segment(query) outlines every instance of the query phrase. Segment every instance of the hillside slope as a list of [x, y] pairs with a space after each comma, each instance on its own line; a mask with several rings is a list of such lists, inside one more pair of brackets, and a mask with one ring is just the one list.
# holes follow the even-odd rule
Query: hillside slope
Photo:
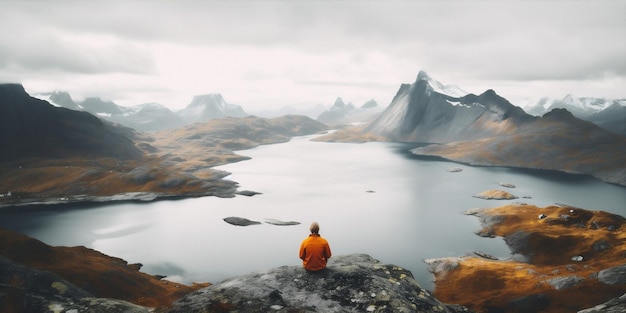
[[254, 117], [217, 120], [150, 135], [104, 121], [86, 112], [81, 112], [53, 106], [45, 101], [29, 96], [19, 84], [0, 85], [0, 206], [7, 206], [36, 203], [99, 202], [126, 200], [153, 200], [159, 198], [209, 196], [234, 197], [238, 183], [222, 179], [226, 174], [211, 167], [245, 159], [232, 150], [250, 148], [258, 145], [288, 141], [292, 136], [310, 134], [325, 130], [326, 126], [307, 117], [289, 116], [272, 119], [265, 119]]
[[344, 129], [317, 140], [324, 141], [352, 141], [385, 140], [389, 141], [434, 143], [412, 151], [417, 155], [438, 156], [451, 160], [475, 165], [492, 166], [505, 166], [555, 170], [592, 175], [605, 181], [626, 186], [626, 162], [623, 156], [626, 152], [626, 137], [609, 131], [575, 117], [566, 110], [556, 109], [540, 117], [529, 115], [519, 107], [515, 106], [491, 89], [479, 95], [470, 94], [460, 95], [455, 88], [442, 88], [442, 84], [435, 81], [424, 72], [420, 72], [414, 84], [403, 84], [390, 104], [380, 117], [365, 127]]
[[27, 157], [47, 157], [60, 158], [73, 156], [96, 157], [113, 157], [123, 159], [137, 159], [142, 157], [142, 153], [126, 135], [124, 130], [104, 122], [90, 114], [62, 108], [55, 107], [44, 101], [30, 97], [21, 85], [15, 84], [2, 84], [0, 88], [0, 152], [0, 160], [5, 161], [15, 160]]

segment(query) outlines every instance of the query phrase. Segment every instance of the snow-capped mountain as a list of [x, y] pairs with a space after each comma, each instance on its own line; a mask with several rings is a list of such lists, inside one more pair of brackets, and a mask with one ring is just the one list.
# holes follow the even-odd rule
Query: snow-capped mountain
[[402, 84], [389, 106], [379, 117], [367, 127], [367, 131], [393, 140], [405, 141], [437, 142], [442, 143], [465, 139], [474, 139], [513, 129], [518, 124], [533, 118], [523, 112], [521, 108], [514, 106], [505, 99], [497, 95], [493, 90], [489, 90], [478, 96], [466, 93], [457, 87], [446, 86], [429, 77], [425, 72], [421, 71], [413, 84]]
[[544, 97], [538, 100], [529, 102], [524, 106], [529, 114], [540, 116], [554, 109], [566, 109], [578, 118], [592, 122], [599, 126], [616, 133], [626, 135], [626, 99], [613, 99], [590, 97], [577, 97], [571, 94], [569, 94], [561, 99], [557, 99]]
[[626, 106], [626, 99], [611, 99], [591, 97], [578, 97], [569, 93], [568, 95], [561, 99], [557, 99], [545, 97], [538, 100], [531, 101], [525, 104], [524, 107], [529, 114], [540, 116], [552, 110], [552, 109], [561, 108], [566, 109], [576, 116], [583, 119], [591, 115], [602, 111], [614, 105], [622, 106]]
[[[626, 137], [606, 130], [593, 123], [578, 118], [566, 109], [554, 109], [540, 117], [532, 116], [489, 89], [479, 95], [469, 94], [458, 97], [445, 88], [433, 87], [433, 79], [421, 72], [414, 84], [403, 84], [386, 110], [361, 132], [368, 138], [373, 137], [395, 141], [436, 143], [411, 150], [414, 154], [440, 157], [469, 164], [489, 166], [509, 166], [514, 167], [557, 170], [572, 173], [582, 173], [592, 175], [605, 181], [626, 186], [626, 170], [623, 157], [626, 153]], [[623, 108], [615, 104], [603, 110], [617, 110]], [[341, 134], [337, 137], [353, 138]]]
[[177, 112], [178, 115], [190, 123], [203, 122], [213, 119], [217, 119], [227, 117], [244, 117], [248, 115], [241, 106], [227, 103], [223, 98], [221, 94], [208, 94], [204, 95], [199, 95], [195, 96], [190, 104], [185, 108]]
[[465, 91], [456, 85], [445, 85], [438, 81], [432, 78], [424, 71], [420, 71], [417, 76], [417, 80], [426, 80], [433, 90], [441, 94], [453, 97], [459, 98], [469, 94], [469, 92]]
[[71, 97], [68, 92], [62, 91], [55, 91], [53, 92], [37, 94], [33, 95], [33, 97], [46, 101], [55, 106], [59, 107], [63, 107], [74, 110], [84, 110], [80, 106], [75, 103]]
[[60, 91], [34, 95], [34, 97], [47, 101], [54, 106], [66, 108], [79, 111], [85, 111], [103, 119], [142, 131], [155, 131], [179, 127], [187, 124], [184, 120], [176, 114], [162, 105], [155, 103], [142, 104], [130, 107], [121, 106], [111, 101], [104, 100], [98, 97], [91, 97], [77, 103], [71, 97], [68, 92]]

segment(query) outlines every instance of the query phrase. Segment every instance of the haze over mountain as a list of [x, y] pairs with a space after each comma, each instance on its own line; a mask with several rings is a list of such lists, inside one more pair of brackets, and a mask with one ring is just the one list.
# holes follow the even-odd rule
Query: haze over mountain
[[124, 159], [136, 159], [142, 156], [142, 152], [136, 147], [131, 139], [134, 134], [132, 130], [114, 126], [97, 118], [89, 113], [54, 107], [45, 101], [30, 97], [20, 84], [1, 84], [0, 89], [0, 151], [0, 160], [7, 161], [19, 160], [30, 157], [46, 157], [59, 158], [80, 156], [89, 157], [114, 157]]
[[490, 89], [479, 95], [467, 94], [460, 97], [459, 88], [438, 83], [424, 72], [420, 72], [414, 84], [402, 84], [391, 103], [378, 119], [362, 128], [340, 131], [319, 140], [331, 141], [380, 140], [435, 143], [412, 151], [416, 154], [442, 157], [451, 160], [477, 165], [502, 166], [557, 170], [567, 172], [588, 174], [612, 183], [626, 185], [626, 164], [623, 157], [626, 153], [626, 136], [615, 134], [592, 123], [580, 120], [564, 109], [556, 109], [539, 118], [528, 114]]
[[248, 115], [241, 106], [227, 103], [220, 94], [211, 94], [195, 96], [190, 104], [184, 109], [174, 112], [159, 103], [146, 103], [128, 107], [122, 106], [110, 101], [104, 100], [98, 97], [89, 97], [77, 103], [72, 98], [66, 91], [56, 91], [34, 95], [40, 99], [48, 101], [57, 106], [75, 110], [85, 111], [104, 119], [142, 131], [154, 131], [177, 128], [192, 123], [227, 117], [243, 117]]
[[221, 94], [207, 94], [205, 95], [201, 95], [195, 96], [190, 104], [183, 109], [177, 112], [177, 114], [190, 123], [201, 122], [205, 122], [212, 119], [217, 119], [227, 117], [244, 117], [248, 115], [241, 106], [227, 103], [223, 98]]
[[[225, 197], [233, 197], [238, 183], [220, 179], [227, 174], [211, 169], [215, 166], [246, 159], [234, 153], [232, 149], [244, 149], [259, 145], [286, 141], [293, 136], [315, 133], [326, 129], [325, 125], [303, 116], [287, 116], [271, 119], [265, 119], [256, 117], [215, 119], [181, 128], [148, 134], [99, 118], [88, 112], [56, 107], [43, 100], [31, 97], [20, 84], [0, 84], [0, 193], [12, 192], [13, 197], [0, 197], [0, 206], [26, 203], [131, 200], [153, 200], [157, 198], [185, 196], [189, 197], [210, 195]], [[123, 117], [123, 110], [112, 102], [92, 98], [76, 106]], [[69, 95], [56, 94], [67, 105], [71, 105]], [[150, 109], [152, 105], [142, 105], [141, 109]]]
[[358, 123], [369, 122], [375, 119], [383, 110], [383, 108], [379, 107], [377, 103], [374, 99], [370, 99], [358, 108], [353, 105], [352, 102], [345, 104], [342, 98], [338, 97], [332, 106], [317, 117], [317, 120], [328, 125], [338, 125], [350, 123]]
[[592, 122], [597, 125], [608, 130], [619, 134], [626, 135], [626, 99], [613, 99], [590, 97], [578, 97], [570, 94], [561, 99], [557, 99], [545, 97], [528, 103], [524, 106], [529, 114], [540, 116], [554, 109], [566, 109], [578, 118]]

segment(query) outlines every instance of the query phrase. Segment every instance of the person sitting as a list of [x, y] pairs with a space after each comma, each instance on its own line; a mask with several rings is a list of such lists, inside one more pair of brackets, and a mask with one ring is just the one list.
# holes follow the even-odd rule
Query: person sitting
[[319, 225], [317, 222], [313, 222], [310, 227], [311, 234], [305, 239], [302, 241], [299, 252], [299, 257], [303, 262], [303, 267], [308, 271], [319, 271], [326, 268], [327, 261], [331, 256], [331, 250], [327, 240], [319, 235]]

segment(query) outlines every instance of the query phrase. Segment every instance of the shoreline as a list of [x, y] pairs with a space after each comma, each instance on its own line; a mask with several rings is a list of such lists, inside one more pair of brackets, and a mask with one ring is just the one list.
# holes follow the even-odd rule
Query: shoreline
[[424, 260], [435, 277], [435, 296], [447, 303], [457, 303], [478, 311], [500, 310], [507, 313], [523, 304], [530, 311], [573, 312], [597, 305], [626, 293], [626, 220], [623, 216], [602, 211], [593, 211], [567, 206], [538, 207], [526, 204], [511, 204], [493, 208], [467, 210], [465, 214], [478, 217], [483, 228], [474, 234], [483, 237], [502, 237], [512, 251], [512, 257], [505, 259], [495, 259], [488, 256], [475, 255]]

